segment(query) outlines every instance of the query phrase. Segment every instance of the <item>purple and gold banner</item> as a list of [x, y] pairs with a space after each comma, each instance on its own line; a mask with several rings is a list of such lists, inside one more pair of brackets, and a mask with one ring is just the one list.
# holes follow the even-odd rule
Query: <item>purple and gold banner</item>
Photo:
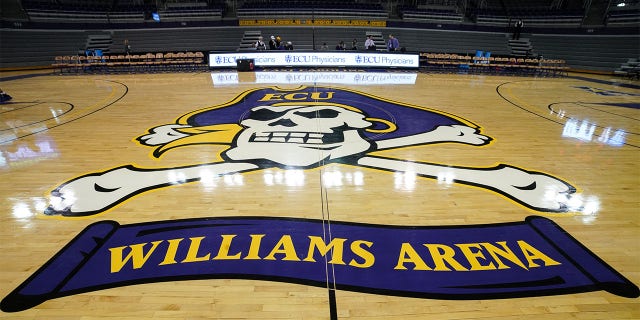
[[632, 298], [639, 297], [639, 289], [549, 219], [533, 216], [523, 222], [466, 226], [428, 227], [411, 227], [365, 224], [286, 218], [235, 217], [155, 222], [121, 226], [115, 221], [102, 221], [90, 225], [26, 281], [1, 301], [0, 308], [6, 312], [22, 311], [50, 299], [103, 289], [145, 283], [182, 280], [234, 278], [278, 281], [326, 287], [328, 278], [330, 286], [342, 290], [436, 299], [490, 299], [562, 294], [604, 290], [616, 295]]

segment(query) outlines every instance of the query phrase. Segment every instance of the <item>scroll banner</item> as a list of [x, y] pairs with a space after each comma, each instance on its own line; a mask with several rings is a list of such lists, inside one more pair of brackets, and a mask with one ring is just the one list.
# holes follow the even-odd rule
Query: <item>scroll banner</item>
[[322, 287], [329, 285], [341, 290], [435, 299], [491, 299], [563, 294], [603, 290], [619, 296], [634, 298], [640, 296], [638, 287], [618, 273], [549, 219], [531, 215], [523, 222], [466, 226], [422, 227], [391, 226], [302, 219], [261, 217], [236, 217], [167, 221], [125, 225], [112, 221], [102, 221], [90, 225], [33, 275], [1, 301], [1, 311], [12, 312], [25, 310], [50, 299], [103, 289], [154, 282], [201, 279], [253, 279], [286, 282]]

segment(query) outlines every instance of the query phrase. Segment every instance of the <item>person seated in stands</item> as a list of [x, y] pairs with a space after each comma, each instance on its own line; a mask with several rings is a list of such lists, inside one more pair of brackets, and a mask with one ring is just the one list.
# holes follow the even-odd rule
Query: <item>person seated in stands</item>
[[325, 51], [329, 50], [328, 46], [326, 42], [323, 42], [323, 43], [320, 48], [321, 51]]
[[277, 50], [278, 46], [276, 42], [276, 40], [275, 36], [271, 35], [270, 38], [269, 45], [269, 49], [272, 50]]
[[255, 46], [256, 50], [266, 50], [266, 45], [263, 40], [263, 37], [261, 36], [260, 35], [258, 39], [255, 44], [254, 42], [254, 48]]
[[366, 40], [365, 43], [365, 50], [375, 51], [376, 50], [376, 46], [374, 41], [373, 40], [371, 35], [368, 35]]
[[0, 103], [3, 103], [12, 99], [12, 97], [1, 89], [0, 90]]
[[292, 51], [293, 50], [293, 46], [291, 41], [287, 41], [285, 45], [284, 46], [284, 50], [288, 50]]
[[341, 41], [336, 45], [335, 50], [346, 50], [345, 44], [344, 41]]
[[283, 48], [282, 46], [283, 46], [282, 40], [280, 36], [276, 36], [275, 42], [276, 44], [276, 48], [280, 50], [284, 49]]
[[352, 44], [351, 50], [358, 50], [357, 43], [357, 39], [353, 39]]

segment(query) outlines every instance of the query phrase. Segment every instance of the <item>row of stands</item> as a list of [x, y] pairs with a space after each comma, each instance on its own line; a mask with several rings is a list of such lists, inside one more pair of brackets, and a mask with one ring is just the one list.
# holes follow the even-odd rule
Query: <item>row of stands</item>
[[478, 24], [489, 25], [502, 25], [506, 26], [511, 25], [518, 19], [521, 19], [526, 26], [550, 26], [579, 27], [583, 19], [583, 12], [571, 10], [534, 9], [523, 11], [516, 11], [512, 13], [507, 13], [501, 9], [489, 8], [487, 9], [480, 9], [476, 11], [475, 19]]
[[322, 44], [326, 43], [329, 50], [333, 50], [339, 41], [343, 41], [350, 50], [353, 39], [356, 39], [359, 50], [364, 50], [364, 43], [368, 34], [372, 35], [379, 51], [386, 51], [385, 41], [390, 33], [399, 39], [400, 46], [406, 48], [406, 52], [453, 52], [474, 54], [477, 48], [485, 48], [489, 51], [493, 51], [497, 55], [510, 55], [511, 51], [506, 35], [502, 33], [453, 31], [418, 29], [384, 28], [333, 28], [327, 27], [305, 28], [275, 27], [265, 27], [261, 30], [251, 29], [245, 29], [243, 34], [237, 35], [235, 39], [241, 39], [238, 47], [240, 51], [255, 50], [251, 45], [262, 35], [266, 43], [270, 36], [281, 36], [283, 41], [292, 41], [295, 50], [319, 50]]
[[503, 26], [510, 26], [518, 19], [522, 19], [525, 25], [542, 27], [549, 26], [577, 27], [581, 25], [585, 16], [585, 9], [580, 7], [563, 7], [556, 5], [557, 1], [543, 0], [520, 1], [516, 0], [507, 2], [498, 0], [489, 0], [474, 2], [443, 0], [428, 0], [427, 4], [417, 5], [398, 5], [398, 13], [403, 21], [417, 22], [458, 24], [466, 22], [475, 22], [480, 25]]
[[439, 53], [420, 53], [421, 63], [427, 70], [434, 72], [475, 73], [482, 73], [508, 75], [551, 76], [552, 77], [563, 76], [567, 74], [568, 68], [565, 61], [561, 59], [498, 57], [493, 57], [490, 52], [478, 51], [475, 56], [466, 55]]
[[403, 21], [426, 22], [453, 23], [462, 23], [464, 20], [464, 13], [460, 11], [457, 7], [436, 7], [420, 8], [414, 5], [399, 5], [397, 9], [398, 14]]
[[124, 54], [124, 41], [127, 40], [131, 46], [131, 53], [161, 52], [198, 51], [236, 51], [238, 43], [238, 39], [242, 38], [243, 29], [237, 28], [208, 28], [158, 29], [116, 30], [112, 32], [112, 44], [109, 52], [113, 53]]
[[340, 1], [334, 0], [325, 1], [319, 0], [306, 0], [290, 1], [278, 0], [272, 1], [250, 0], [245, 2], [237, 10], [237, 15], [238, 19], [252, 19], [305, 18], [331, 18], [352, 19], [375, 20], [383, 20], [388, 18], [388, 13], [380, 4], [364, 3], [353, 0], [344, 0]]
[[640, 35], [631, 36], [615, 35], [587, 36], [569, 36], [542, 34], [532, 34], [530, 38], [535, 47], [537, 53], [549, 58], [560, 58], [566, 60], [573, 70], [586, 71], [600, 71], [608, 74], [631, 58], [640, 56]]
[[158, 12], [159, 18], [162, 21], [170, 22], [191, 21], [212, 21], [221, 20], [225, 12], [225, 6], [224, 1], [220, 1], [216, 2], [174, 2], [176, 3], [169, 2]]
[[79, 50], [84, 48], [86, 43], [87, 35], [84, 31], [67, 30], [62, 32], [53, 30], [24, 30], [0, 29], [0, 37], [1, 41], [0, 50], [0, 68], [22, 67], [25, 68], [41, 68], [45, 66], [49, 66], [53, 61], [53, 56], [64, 55], [77, 55]]
[[564, 27], [579, 27], [582, 23], [585, 16], [585, 9], [578, 6], [560, 6], [562, 2], [546, 0], [514, 0], [509, 2], [494, 0], [487, 0], [472, 11], [472, 20], [482, 25], [496, 25], [509, 26], [519, 19], [523, 21], [525, 26], [541, 26]]
[[626, 9], [620, 9], [615, 7], [611, 10], [606, 14], [604, 23], [607, 25], [616, 26], [640, 25], [640, 4], [636, 8]]
[[31, 22], [88, 23], [112, 24], [143, 23], [148, 21], [177, 22], [186, 23], [190, 21], [198, 21], [202, 23], [221, 23], [226, 15], [242, 20], [305, 19], [324, 18], [339, 19], [386, 20], [396, 14], [405, 22], [416, 22], [456, 24], [473, 23], [486, 26], [510, 26], [516, 19], [522, 19], [527, 27], [576, 27], [595, 22], [606, 25], [635, 26], [640, 25], [640, 3], [636, 0], [624, 0], [624, 6], [619, 6], [622, 1], [610, 1], [607, 5], [590, 1], [530, 0], [514, 0], [510, 1], [494, 0], [467, 1], [447, 0], [425, 0], [399, 3], [395, 6], [387, 5], [383, 2], [372, 0], [272, 0], [249, 0], [237, 2], [222, 0], [160, 0], [156, 1], [138, 0], [4, 0], [20, 2]]
[[640, 58], [630, 58], [618, 68], [614, 72], [614, 74], [623, 77], [634, 80], [640, 80]]
[[168, 2], [160, 6], [141, 0], [112, 0], [108, 1], [100, 0], [22, 0], [22, 6], [31, 21], [38, 22], [90, 23], [111, 24], [141, 23], [152, 20], [172, 22], [179, 21], [217, 21], [222, 20], [226, 3], [222, 0], [203, 2], [196, 0], [192, 2]]
[[149, 53], [141, 55], [106, 55], [102, 56], [98, 55], [94, 56], [56, 56], [52, 66], [57, 74], [97, 73], [128, 73], [173, 72], [194, 72], [207, 70], [209, 68], [205, 63], [205, 58], [203, 52], [184, 52], [170, 53]]
[[[259, 37], [263, 37], [265, 44], [269, 42], [271, 36], [280, 37], [283, 42], [292, 41], [294, 50], [301, 51], [308, 51], [319, 50], [334, 51], [337, 44], [341, 41], [345, 43], [347, 50], [365, 51], [364, 42], [367, 37], [371, 36], [377, 48], [376, 51], [387, 51], [385, 40], [381, 31], [365, 31], [359, 28], [348, 28], [336, 31], [332, 33], [318, 33], [314, 34], [312, 29], [306, 28], [294, 28], [282, 29], [279, 28], [271, 30], [280, 30], [269, 34], [264, 34], [259, 30], [245, 30], [237, 50], [240, 51], [256, 51], [254, 45]], [[353, 44], [353, 40], [356, 40], [356, 49], [352, 48]], [[325, 43], [327, 48], [321, 49]], [[314, 39], [315, 41], [315, 50], [314, 47]]]
[[549, 8], [537, 8], [520, 8], [516, 10], [511, 10], [508, 12], [509, 16], [519, 18], [523, 21], [525, 25], [532, 26], [559, 26], [578, 27], [582, 22], [584, 14], [581, 10], [553, 9]]
[[[123, 40], [128, 39], [132, 47], [132, 53], [143, 54], [150, 52], [224, 51], [233, 52], [238, 50], [240, 41], [245, 31], [260, 31], [266, 40], [270, 35], [281, 35], [285, 41], [293, 41], [295, 50], [318, 50], [325, 41], [331, 50], [341, 39], [350, 46], [352, 39], [357, 39], [359, 47], [363, 45], [367, 33], [376, 33], [381, 41], [391, 33], [399, 39], [401, 45], [411, 52], [454, 53], [473, 56], [477, 48], [481, 48], [499, 57], [514, 55], [508, 41], [510, 34], [506, 33], [397, 28], [320, 27], [309, 28], [281, 27], [257, 27], [168, 28], [140, 29], [130, 30], [124, 29], [99, 31], [113, 35], [109, 50], [104, 50], [105, 55], [124, 54]], [[535, 33], [522, 35], [531, 41], [536, 56], [541, 55], [549, 59], [564, 59], [573, 70], [595, 71], [605, 73], [612, 73], [629, 59], [640, 57], [640, 35], [593, 35], [539, 34]], [[0, 48], [0, 68], [46, 67], [52, 65], [55, 56], [78, 55], [79, 50], [84, 52], [88, 38], [97, 31], [71, 30], [45, 30], [11, 29], [0, 29], [0, 37], [2, 41]], [[379, 47], [383, 47], [384, 43], [379, 43]]]

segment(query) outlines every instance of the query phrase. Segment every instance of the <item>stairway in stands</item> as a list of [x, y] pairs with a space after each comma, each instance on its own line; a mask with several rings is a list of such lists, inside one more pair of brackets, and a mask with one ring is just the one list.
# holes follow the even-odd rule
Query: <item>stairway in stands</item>
[[[85, 50], [102, 50], [103, 54], [109, 54], [109, 49], [112, 44], [112, 37], [110, 33], [103, 33], [95, 34], [97, 33], [87, 34], [87, 38], [85, 46]], [[84, 49], [83, 52], [84, 54]]]
[[640, 80], [640, 57], [636, 58], [632, 58], [628, 59], [626, 63], [624, 63], [619, 67], [614, 70], [614, 74], [620, 76], [626, 77], [632, 79]]
[[[240, 51], [254, 51], [256, 50], [254, 46], [253, 46], [261, 35], [261, 31], [245, 31], [241, 40], [239, 46], [237, 50]], [[270, 39], [265, 39], [267, 40], [263, 40], [267, 45], [269, 40]]]
[[508, 44], [511, 50], [511, 55], [517, 57], [535, 56], [535, 53], [533, 51], [533, 47], [529, 39], [530, 38], [522, 38], [517, 40], [509, 39]]
[[365, 37], [367, 37], [370, 35], [372, 36], [372, 40], [373, 40], [376, 46], [376, 51], [386, 51], [386, 43], [384, 38], [382, 34], [382, 32], [379, 32], [367, 31]]

